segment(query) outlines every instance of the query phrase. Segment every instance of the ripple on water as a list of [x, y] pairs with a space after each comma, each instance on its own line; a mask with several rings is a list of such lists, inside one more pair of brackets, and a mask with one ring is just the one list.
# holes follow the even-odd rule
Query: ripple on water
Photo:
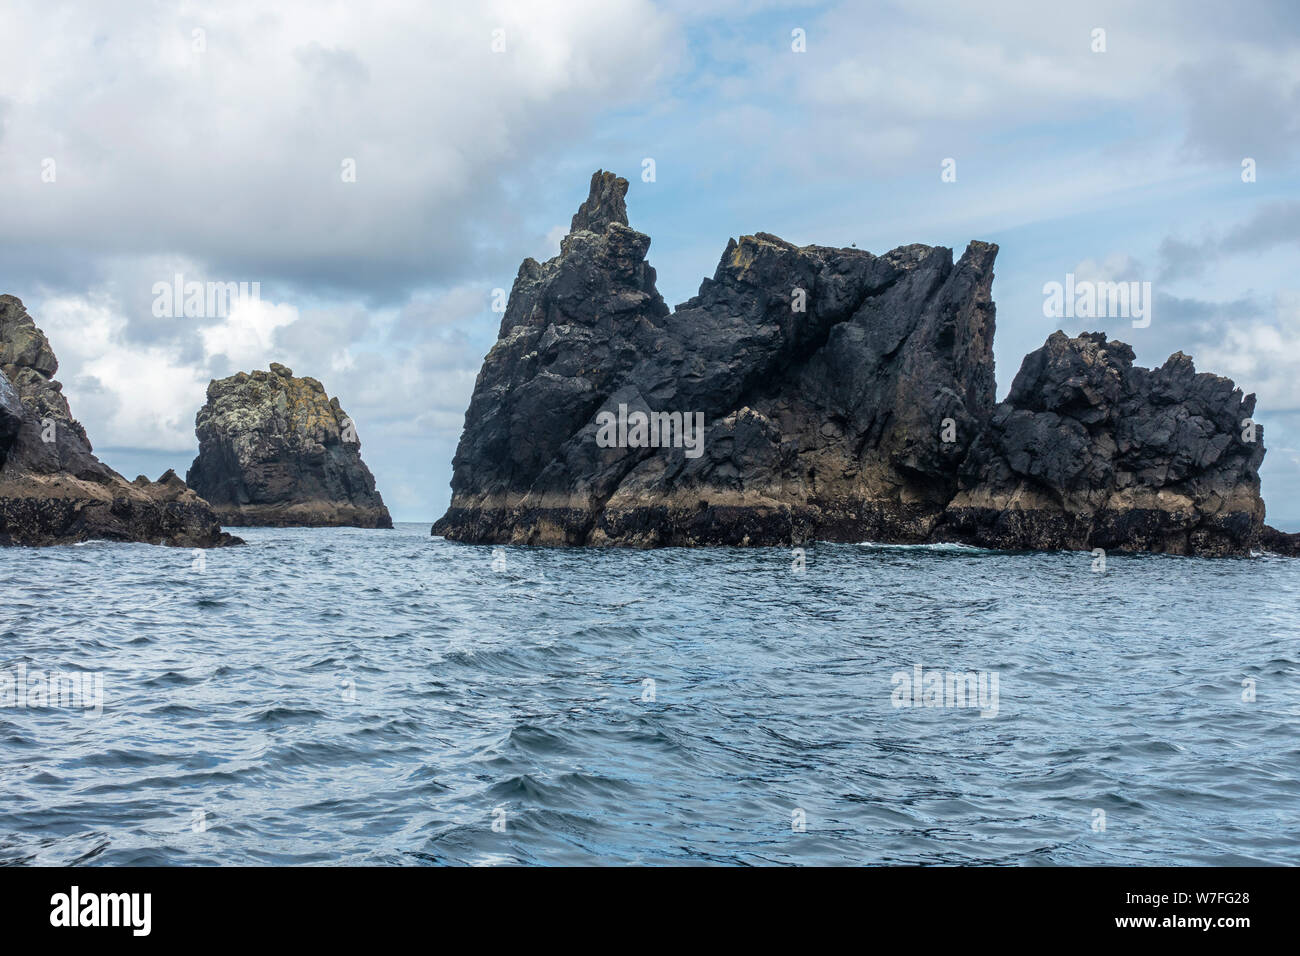
[[[1271, 557], [1227, 562], [1117, 555], [1096, 575], [1087, 554], [1007, 554], [960, 546], [812, 545], [803, 574], [793, 574], [787, 549], [558, 550], [505, 547], [505, 571], [493, 571], [493, 548], [447, 544], [414, 524], [393, 529], [241, 529], [249, 547], [209, 552], [197, 570], [188, 551], [91, 543], [71, 549], [0, 549], [2, 669], [102, 671], [103, 716], [70, 709], [0, 708], [0, 863], [154, 864], [445, 863], [984, 863], [992, 865], [1300, 864], [1300, 656], [1295, 652], [1300, 565]], [[915, 668], [998, 675], [997, 716], [958, 707], [896, 707], [896, 676]]]

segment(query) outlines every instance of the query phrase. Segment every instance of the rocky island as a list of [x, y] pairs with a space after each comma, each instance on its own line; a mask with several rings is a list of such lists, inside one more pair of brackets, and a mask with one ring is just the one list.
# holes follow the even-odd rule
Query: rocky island
[[98, 539], [202, 548], [242, 543], [223, 531], [212, 509], [170, 470], [155, 483], [142, 476], [131, 483], [96, 458], [83, 426], [73, 418], [60, 383], [53, 377], [59, 365], [47, 340], [17, 297], [0, 294], [0, 545], [44, 546]]
[[392, 520], [375, 486], [375, 479], [360, 457], [360, 442], [351, 419], [315, 378], [294, 376], [291, 369], [272, 362], [269, 371], [244, 372], [209, 383], [206, 402], [195, 418], [200, 450], [187, 474], [186, 483], [210, 502], [224, 524], [236, 526], [351, 526], [367, 528], [392, 528]]
[[[453, 464], [451, 506], [431, 530], [454, 541], [548, 545], [789, 545], [808, 541], [957, 542], [1006, 549], [1106, 549], [1214, 556], [1244, 555], [1261, 546], [1295, 554], [1297, 538], [1266, 528], [1257, 471], [1264, 455], [1262, 430], [1250, 421], [1255, 401], [1226, 378], [1199, 372], [1181, 352], [1157, 369], [1135, 367], [1133, 349], [1102, 334], [1054, 335], [1026, 358], [1005, 401], [995, 402], [992, 282], [996, 245], [973, 241], [956, 261], [950, 249], [910, 244], [879, 256], [855, 248], [799, 247], [764, 232], [731, 240], [697, 296], [670, 311], [655, 287], [656, 273], [646, 260], [651, 239], [628, 226], [625, 179], [598, 170], [555, 259], [523, 261], [495, 342], [478, 376]], [[689, 423], [701, 420], [704, 435], [692, 436]]]

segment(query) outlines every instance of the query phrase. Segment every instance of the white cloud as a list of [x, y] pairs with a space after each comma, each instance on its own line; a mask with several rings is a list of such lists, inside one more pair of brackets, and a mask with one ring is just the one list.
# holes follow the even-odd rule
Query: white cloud
[[[7, 2], [0, 79], [4, 148], [0, 150], [0, 195], [8, 236], [64, 254], [73, 235], [80, 249], [106, 255], [184, 254], [243, 279], [268, 281], [279, 276], [357, 287], [384, 281], [443, 278], [473, 259], [476, 236], [501, 224], [519, 227], [501, 177], [563, 146], [613, 100], [648, 92], [679, 56], [672, 20], [647, 1], [562, 0], [545, 4], [491, 2], [459, 5], [379, 0], [357, 5], [233, 0], [219, 4], [71, 1], [52, 17], [47, 3]], [[42, 159], [56, 160], [56, 182], [41, 182]], [[505, 51], [491, 51], [493, 29], [505, 30]], [[356, 182], [343, 182], [342, 163], [356, 163]], [[193, 49], [194, 29], [204, 30], [203, 50]]]
[[166, 449], [187, 448], [194, 443], [194, 415], [203, 401], [208, 378], [201, 370], [180, 360], [179, 350], [169, 346], [139, 346], [125, 342], [126, 319], [109, 300], [59, 296], [44, 303], [37, 320], [60, 361], [59, 378], [63, 381], [73, 415], [84, 424], [94, 445]]
[[276, 331], [297, 321], [299, 317], [298, 309], [292, 305], [270, 303], [260, 299], [249, 299], [240, 302], [217, 324], [199, 329], [205, 358], [210, 361], [217, 356], [223, 357], [233, 366], [245, 369], [252, 367], [265, 368], [275, 357], [273, 343]]
[[1198, 347], [1197, 368], [1230, 377], [1247, 392], [1255, 392], [1259, 400], [1259, 411], [1264, 414], [1300, 411], [1300, 352], [1294, 346], [1300, 339], [1300, 293], [1288, 291], [1277, 294], [1273, 321], [1234, 321], [1219, 329], [1220, 337]]

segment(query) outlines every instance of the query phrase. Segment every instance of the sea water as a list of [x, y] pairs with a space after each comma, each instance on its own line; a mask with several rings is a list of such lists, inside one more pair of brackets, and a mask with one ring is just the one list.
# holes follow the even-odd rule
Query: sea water
[[[248, 546], [203, 552], [119, 543], [0, 551], [0, 801], [0, 864], [1300, 864], [1300, 563], [1272, 557], [1220, 560], [1068, 553], [1000, 553], [953, 546], [812, 545], [805, 549], [569, 550], [465, 546], [430, 537], [425, 523], [392, 529], [238, 529]], [[92, 699], [47, 690], [50, 674], [72, 674]], [[47, 688], [18, 704], [18, 674]]]

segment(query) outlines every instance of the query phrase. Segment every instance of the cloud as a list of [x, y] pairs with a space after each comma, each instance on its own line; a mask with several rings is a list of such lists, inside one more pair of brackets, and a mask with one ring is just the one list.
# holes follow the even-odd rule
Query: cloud
[[238, 304], [222, 322], [200, 329], [205, 358], [210, 362], [216, 359], [227, 365], [242, 368], [261, 364], [272, 350], [276, 330], [297, 322], [299, 317], [298, 309], [291, 305], [265, 302], [259, 299], [249, 299]]
[[1202, 275], [1212, 260], [1218, 257], [1218, 244], [1214, 239], [1186, 240], [1171, 236], [1167, 236], [1162, 240], [1158, 250], [1159, 269], [1158, 274], [1161, 281], [1169, 281]]
[[69, 296], [46, 300], [37, 319], [60, 361], [60, 378], [69, 396], [73, 414], [86, 426], [93, 443], [98, 446], [125, 446], [164, 449], [186, 449], [194, 443], [194, 416], [203, 400], [208, 379], [199, 369], [182, 361], [178, 349], [166, 346], [139, 347], [125, 341], [126, 320], [110, 301]]
[[[492, 252], [480, 247], [481, 236], [521, 227], [517, 206], [507, 201], [506, 180], [523, 159], [537, 164], [582, 130], [612, 98], [646, 94], [676, 60], [672, 21], [646, 0], [611, 5], [597, 0], [570, 0], [542, 5], [497, 2], [452, 6], [378, 0], [362, 5], [240, 0], [215, 5], [73, 2], [53, 18], [44, 3], [19, 1], [5, 6], [6, 51], [0, 70], [6, 149], [0, 153], [0, 199], [7, 221], [0, 247], [44, 248], [55, 261], [74, 247], [102, 256], [185, 255], [221, 279], [284, 281], [399, 300], [414, 285], [448, 279]], [[66, 281], [37, 260], [36, 280]], [[56, 181], [41, 181], [42, 162], [55, 160]], [[343, 163], [355, 161], [356, 182], [343, 181]], [[504, 51], [492, 50], [493, 30], [504, 30]]]
[[[1282, 165], [1300, 153], [1300, 71], [1292, 50], [1274, 54], [1255, 45], [1247, 52], [1220, 55], [1209, 61], [1181, 67], [1177, 74], [1186, 102], [1186, 136], [1183, 144], [1189, 153], [1202, 160], [1234, 165], [1249, 157], [1262, 164]], [[1300, 24], [1290, 23], [1293, 32]]]
[[1231, 377], [1246, 391], [1257, 393], [1262, 411], [1269, 413], [1300, 413], [1300, 352], [1294, 346], [1300, 339], [1300, 291], [1279, 293], [1276, 298], [1271, 319], [1251, 322], [1241, 321], [1220, 324], [1214, 331], [1210, 340], [1197, 347], [1198, 367]]
[[1220, 244], [1220, 248], [1227, 253], [1257, 252], [1277, 245], [1289, 243], [1300, 243], [1300, 201], [1290, 200], [1272, 202], [1261, 205], [1248, 221], [1231, 229]]
[[1073, 270], [1077, 281], [1100, 282], [1124, 282], [1143, 281], [1149, 278], [1140, 262], [1128, 253], [1112, 252], [1100, 261], [1090, 257], [1079, 262]]
[[1171, 236], [1164, 238], [1159, 249], [1159, 273], [1162, 280], [1171, 280], [1201, 275], [1227, 257], [1261, 252], [1286, 244], [1300, 244], [1300, 200], [1275, 200], [1260, 204], [1249, 218], [1218, 235], [1206, 235], [1199, 239], [1187, 240]]
[[416, 294], [401, 307], [392, 330], [392, 336], [401, 341], [420, 341], [441, 334], [443, 327], [484, 317], [490, 313], [493, 289], [479, 283], [462, 283], [447, 289]]

